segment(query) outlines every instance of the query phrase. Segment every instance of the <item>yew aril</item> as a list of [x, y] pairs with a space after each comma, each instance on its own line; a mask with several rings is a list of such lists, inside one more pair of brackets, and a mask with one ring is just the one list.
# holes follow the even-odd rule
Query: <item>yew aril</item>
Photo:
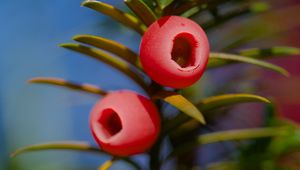
[[166, 16], [158, 20], [151, 25], [150, 26], [143, 36], [140, 46], [140, 51], [141, 63], [146, 73], [156, 82], [161, 85], [176, 88], [183, 88], [191, 85], [199, 79], [203, 73], [207, 64], [209, 53], [209, 43], [206, 34], [198, 24], [189, 19], [177, 16]]
[[148, 150], [153, 145], [159, 134], [160, 128], [160, 117], [155, 105], [147, 98], [134, 92], [126, 90], [110, 93], [100, 100], [94, 107], [91, 112], [90, 119], [90, 127], [93, 135], [96, 141], [104, 151], [117, 156], [128, 156], [144, 152]]

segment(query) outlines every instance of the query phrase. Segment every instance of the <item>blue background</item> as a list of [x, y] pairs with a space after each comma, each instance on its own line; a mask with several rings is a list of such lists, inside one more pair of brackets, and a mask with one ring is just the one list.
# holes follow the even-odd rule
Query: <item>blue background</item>
[[[2, 23], [0, 29], [0, 47], [1, 51], [0, 70], [0, 156], [4, 159], [0, 159], [0, 169], [20, 169], [24, 170], [43, 169], [96, 169], [108, 157], [74, 152], [65, 152], [55, 151], [30, 153], [11, 159], [7, 158], [9, 153], [20, 147], [33, 144], [55, 141], [72, 140], [93, 142], [88, 126], [88, 117], [90, 109], [100, 97], [59, 88], [42, 85], [30, 85], [26, 81], [37, 76], [44, 76], [59, 77], [79, 82], [91, 83], [110, 90], [124, 88], [139, 90], [130, 80], [114, 70], [103, 64], [59, 47], [59, 43], [72, 42], [71, 37], [77, 34], [87, 34], [100, 35], [126, 44], [136, 50], [139, 43], [139, 35], [118, 24], [107, 17], [90, 9], [80, 6], [81, 0], [56, 0], [48, 1], [32, 0], [28, 1], [18, 0], [1, 0], [0, 11], [0, 19]], [[121, 9], [125, 7], [122, 3], [117, 3]]]

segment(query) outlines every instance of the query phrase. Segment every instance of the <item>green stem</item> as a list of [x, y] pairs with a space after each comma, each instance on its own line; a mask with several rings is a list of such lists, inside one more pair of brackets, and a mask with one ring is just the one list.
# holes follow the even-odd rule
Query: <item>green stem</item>
[[159, 152], [160, 141], [157, 141], [156, 145], [151, 149], [150, 154], [150, 170], [159, 170], [160, 168]]
[[159, 0], [154, 0], [154, 10], [153, 10], [157, 17], [159, 18], [162, 14], [162, 10], [160, 5]]
[[[161, 133], [158, 138], [156, 143], [155, 144], [151, 149], [149, 153], [150, 159], [149, 166], [149, 170], [159, 170], [161, 165], [160, 159], [160, 149], [163, 138], [163, 133]], [[164, 87], [158, 84], [153, 81], [152, 80], [150, 87], [151, 95], [155, 94], [156, 92], [162, 90], [163, 88]], [[158, 100], [156, 100], [155, 103], [160, 113], [162, 113], [163, 109], [162, 106], [162, 102]], [[161, 118], [161, 129], [163, 129], [163, 122]], [[162, 115], [161, 116], [162, 118]]]

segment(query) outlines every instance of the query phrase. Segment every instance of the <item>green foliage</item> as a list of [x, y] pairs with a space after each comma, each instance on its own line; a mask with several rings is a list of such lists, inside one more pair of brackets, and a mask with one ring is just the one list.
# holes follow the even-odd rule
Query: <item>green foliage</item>
[[257, 138], [263, 138], [276, 136], [280, 136], [284, 134], [285, 134], [285, 129], [281, 128], [262, 128], [258, 129], [248, 129], [236, 130], [232, 130], [217, 132], [201, 135], [196, 138], [192, 141], [190, 141], [184, 144], [179, 147], [175, 148], [169, 157], [179, 155], [184, 153], [190, 150], [199, 145], [207, 144], [212, 143], [225, 141], [236, 140], [241, 140]]
[[281, 74], [287, 76], [289, 75], [288, 71], [287, 71], [283, 68], [270, 63], [258, 60], [253, 58], [240, 56], [238, 55], [222, 53], [211, 53], [210, 56], [209, 65], [208, 63], [208, 68], [212, 68], [222, 66], [228, 64], [229, 64], [233, 61], [234, 62], [242, 62], [251, 64], [266, 68], [272, 70]]
[[283, 122], [285, 121], [279, 123], [289, 127], [288, 132], [284, 137], [279, 138], [279, 137], [274, 139], [270, 144], [268, 147], [270, 153], [274, 156], [278, 156], [300, 150], [300, 134], [299, 127], [296, 125], [294, 125], [289, 122]]
[[152, 24], [153, 22], [157, 20], [157, 18], [155, 14], [143, 1], [139, 0], [126, 0], [124, 1], [129, 8], [142, 20], [144, 24], [148, 26]]
[[55, 143], [38, 144], [24, 147], [17, 150], [13, 153], [12, 152], [11, 157], [14, 157], [18, 155], [23, 153], [35, 151], [50, 150], [73, 150], [91, 152], [96, 152], [103, 153], [102, 151], [97, 148], [93, 147], [89, 144], [84, 142], [53, 142]]
[[170, 92], [165, 91], [155, 94], [154, 98], [160, 98], [164, 100], [166, 102], [172, 105], [182, 112], [198, 121], [203, 124], [205, 124], [205, 122], [204, 118], [202, 114], [191, 102], [181, 95], [175, 92]]
[[82, 3], [82, 5], [95, 10], [106, 15], [107, 15], [128, 27], [131, 28], [136, 31], [142, 35], [145, 32], [146, 28], [146, 27], [139, 19], [128, 13], [123, 12], [113, 6], [106, 4], [102, 2], [96, 1], [86, 1]]
[[106, 161], [103, 165], [100, 166], [98, 170], [108, 170], [113, 164], [115, 160], [114, 159]]
[[51, 85], [60, 86], [74, 90], [84, 91], [84, 92], [101, 95], [106, 95], [107, 93], [107, 92], [94, 85], [88, 84], [80, 84], [72, 82], [62, 79], [58, 78], [54, 78], [38, 77], [39, 78], [34, 78], [28, 81], [29, 83], [46, 84]]
[[279, 57], [293, 55], [299, 55], [300, 53], [300, 49], [298, 48], [292, 47], [276, 46], [274, 47], [262, 49], [257, 48], [247, 49], [242, 50], [239, 54], [243, 56], [254, 58], [264, 58]]
[[251, 94], [244, 94], [240, 93], [238, 94], [226, 94], [222, 95], [214, 96], [201, 100], [197, 105], [197, 106], [202, 109], [200, 110], [207, 111], [230, 105], [235, 104], [249, 102], [258, 102], [271, 103], [269, 100], [263, 97]]
[[104, 50], [112, 53], [118, 56], [128, 62], [136, 66], [138, 61], [138, 55], [127, 47], [126, 46], [111, 40], [96, 36], [90, 35], [77, 35], [73, 37], [73, 41], [74, 40], [78, 42], [93, 46]]
[[283, 120], [278, 120], [275, 116], [275, 109], [271, 105], [267, 105], [266, 112], [268, 115], [266, 118], [266, 126], [271, 126], [271, 128], [275, 128], [282, 127], [280, 135], [269, 138], [255, 139], [250, 142], [243, 145], [238, 146], [239, 151], [235, 161], [227, 163], [221, 164], [223, 169], [230, 168], [240, 170], [251, 170], [255, 169], [260, 170], [287, 170], [291, 168], [285, 167], [280, 166], [281, 158], [293, 153], [299, 151], [299, 144], [300, 140], [299, 135], [299, 127], [293, 123]]
[[84, 54], [99, 61], [107, 64], [111, 66], [116, 69], [125, 74], [133, 80], [138, 84], [146, 91], [147, 91], [147, 86], [141, 76], [137, 74], [135, 70], [127, 63], [117, 59], [108, 54], [103, 51], [97, 49], [82, 45], [78, 44], [69, 43], [67, 44], [61, 44], [60, 46], [64, 48]]
[[[163, 163], [168, 159], [179, 156], [201, 145], [218, 142], [247, 140], [247, 143], [239, 143], [236, 158], [228, 162], [223, 162], [209, 166], [208, 169], [213, 170], [219, 169], [226, 170], [260, 170], [279, 169], [278, 162], [280, 158], [300, 149], [300, 134], [299, 127], [287, 122], [278, 121], [274, 112], [274, 107], [268, 99], [257, 95], [241, 93], [217, 95], [205, 98], [196, 103], [190, 101], [175, 89], [167, 89], [152, 82], [150, 83], [144, 80], [143, 76], [147, 77], [139, 63], [139, 55], [124, 45], [102, 37], [90, 35], [78, 35], [73, 37], [73, 40], [83, 44], [76, 44], [72, 43], [62, 44], [61, 47], [86, 55], [101, 62], [111, 66], [129, 77], [141, 87], [157, 105], [163, 112], [162, 101], [167, 103], [173, 106], [181, 112], [173, 118], [163, 117], [162, 132], [156, 144], [149, 150], [150, 164], [150, 170], [158, 170]], [[206, 31], [234, 18], [239, 17], [245, 14], [254, 14], [259, 12], [263, 12], [269, 9], [269, 5], [264, 2], [256, 2], [232, 0], [228, 2], [224, 0], [149, 0], [145, 1], [139, 0], [124, 0], [125, 4], [131, 9], [134, 15], [122, 11], [111, 5], [102, 2], [91, 0], [86, 0], [82, 5], [108, 16], [142, 35], [143, 35], [149, 25], [162, 16], [167, 15], [180, 15], [186, 17], [192, 17], [198, 15], [201, 17], [204, 12], [210, 14], [211, 18], [201, 25]], [[198, 128], [206, 126], [205, 118], [212, 112], [224, 107], [242, 103], [248, 103], [250, 102], [259, 102], [267, 104], [267, 115], [264, 127], [255, 129], [230, 130], [211, 133], [200, 135], [173, 148], [166, 160], [161, 158], [160, 151], [163, 139], [169, 139], [172, 143], [182, 136], [186, 132], [188, 134]], [[235, 54], [219, 52], [211, 52], [209, 60], [208, 69], [221, 67], [236, 63], [246, 63], [272, 70], [280, 74], [287, 76], [288, 72], [283, 68], [262, 60], [277, 57], [300, 54], [300, 48], [280, 46], [261, 49], [257, 48], [246, 49]], [[28, 152], [46, 150], [73, 150], [89, 152], [104, 153], [103, 151], [86, 143], [62, 142], [53, 143], [33, 145], [22, 148], [12, 153], [12, 157]], [[42, 77], [29, 80], [30, 83], [36, 83], [59, 86], [74, 90], [77, 90], [99, 95], [105, 95], [108, 93], [97, 86], [84, 83], [76, 83], [57, 78], [47, 78]], [[102, 165], [98, 170], [108, 170], [116, 160], [123, 160], [130, 164], [136, 169], [142, 169], [137, 163], [129, 158], [118, 158], [114, 157]], [[236, 40], [227, 45], [226, 49], [231, 49], [248, 41], [254, 37], [247, 37], [238, 38], [237, 36]], [[222, 14], [219, 10], [223, 4], [230, 6], [231, 5], [239, 6], [239, 8]], [[194, 126], [186, 126], [193, 124], [194, 122]]]
[[[64, 142], [56, 142], [40, 144], [37, 144], [24, 147], [17, 150], [11, 154], [11, 157], [14, 157], [24, 153], [36, 151], [55, 150], [64, 150], [77, 151], [92, 152], [94, 153], [107, 154], [98, 148], [94, 147], [91, 145], [85, 142], [78, 142], [70, 141], [66, 141]], [[115, 158], [109, 161], [112, 161], [103, 165], [103, 168], [109, 168], [108, 164], [109, 165], [111, 164], [115, 161], [119, 159], [123, 160], [132, 166], [136, 169], [138, 170], [142, 169], [140, 168], [141, 167], [131, 160], [127, 158]]]
[[173, 0], [158, 0], [159, 5], [161, 9], [163, 9], [169, 5], [173, 2], [175, 1]]
[[[241, 152], [241, 154], [239, 158], [238, 159], [239, 161], [237, 165], [238, 169], [243, 169], [247, 170], [254, 169], [262, 170], [265, 163], [266, 162], [268, 163], [270, 160], [271, 159], [269, 153], [268, 155], [267, 148], [268, 146], [272, 140], [273, 139], [262, 139], [258, 140], [254, 140], [253, 143], [250, 144], [245, 147], [240, 148]], [[269, 165], [268, 165], [266, 166], [271, 166]]]
[[[261, 102], [269, 104], [270, 102], [269, 100], [263, 97], [255, 95], [249, 94], [242, 94], [238, 93], [240, 94], [227, 94], [215, 96], [210, 97], [203, 99], [196, 103], [196, 106], [206, 115], [212, 111], [223, 107], [241, 103], [257, 102]], [[193, 121], [190, 118], [182, 114], [178, 115], [172, 119], [165, 122], [165, 125], [164, 132], [167, 133], [175, 129], [189, 121]], [[190, 131], [199, 126], [193, 127], [195, 126], [193, 126], [186, 131]]]

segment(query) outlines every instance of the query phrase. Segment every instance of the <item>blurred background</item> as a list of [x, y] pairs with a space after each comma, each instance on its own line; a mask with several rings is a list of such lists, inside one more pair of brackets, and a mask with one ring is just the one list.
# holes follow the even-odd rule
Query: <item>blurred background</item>
[[[84, 153], [53, 151], [30, 153], [19, 156], [13, 159], [9, 159], [9, 153], [23, 146], [54, 141], [72, 140], [94, 142], [91, 136], [88, 125], [88, 115], [92, 106], [100, 98], [88, 94], [42, 85], [28, 85], [27, 80], [39, 76], [59, 77], [74, 81], [95, 84], [107, 90], [122, 89], [131, 89], [142, 93], [141, 89], [127, 78], [117, 71], [104, 64], [96, 62], [79, 54], [57, 47], [61, 43], [70, 42], [72, 37], [77, 34], [88, 34], [97, 35], [117, 41], [126, 45], [138, 53], [140, 35], [122, 26], [108, 17], [86, 8], [80, 6], [82, 0], [56, 0], [48, 1], [30, 0], [26, 1], [18, 0], [1, 0], [0, 11], [0, 18], [2, 22], [0, 29], [0, 118], [0, 170], [27, 170], [96, 169], [108, 157]], [[271, 61], [287, 69], [292, 75], [287, 78], [269, 71], [265, 71], [257, 67], [240, 64], [226, 67], [226, 71], [217, 69], [206, 72], [204, 78], [195, 86], [199, 87], [197, 96], [190, 95], [192, 99], [196, 100], [200, 97], [213, 95], [217, 93], [234, 92], [252, 92], [269, 97], [276, 103], [282, 117], [295, 121], [300, 123], [300, 60], [299, 56], [272, 59]], [[296, 0], [275, 1], [263, 1], [270, 3], [269, 11], [254, 15], [244, 15], [207, 31], [213, 51], [233, 51], [239, 49], [254, 47], [270, 47], [276, 45], [284, 45], [300, 47], [300, 23], [298, 17], [300, 13], [300, 2]], [[227, 129], [259, 126], [261, 121], [259, 117], [260, 105], [244, 104], [232, 109], [229, 114], [222, 118], [221, 123], [216, 124], [216, 129]], [[226, 158], [227, 155], [219, 152], [199, 159], [202, 164]], [[121, 0], [107, 1], [106, 2], [128, 11], [126, 7]], [[127, 169], [120, 161], [112, 169]], [[148, 158], [142, 156], [135, 158], [146, 163]], [[210, 153], [213, 146], [209, 146], [201, 151]], [[202, 16], [195, 16], [194, 20], [200, 20]], [[243, 45], [236, 45], [239, 41], [243, 41]]]

